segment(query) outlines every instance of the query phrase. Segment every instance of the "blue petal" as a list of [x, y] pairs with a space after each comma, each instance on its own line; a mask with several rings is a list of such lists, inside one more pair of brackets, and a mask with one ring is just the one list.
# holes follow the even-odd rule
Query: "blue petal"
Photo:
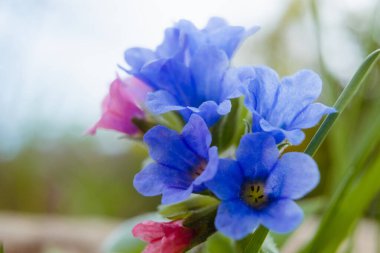
[[166, 205], [168, 204], [172, 204], [180, 202], [185, 200], [189, 198], [193, 190], [193, 186], [191, 185], [187, 188], [180, 188], [170, 187], [166, 188], [163, 190], [163, 194], [161, 202]]
[[259, 128], [264, 131], [270, 134], [275, 138], [276, 142], [276, 143], [280, 143], [285, 139], [286, 139], [293, 145], [298, 145], [304, 140], [305, 136], [305, 135], [301, 130], [297, 129], [288, 131], [281, 128], [272, 126], [270, 123], [265, 120], [261, 118], [259, 121]]
[[275, 71], [267, 67], [256, 67], [254, 69], [255, 73], [250, 76], [246, 74], [245, 78], [249, 78], [251, 81], [248, 86], [249, 93], [252, 94], [250, 101], [246, 101], [252, 110], [252, 109], [263, 117], [268, 120], [272, 110], [277, 98], [278, 93], [279, 81], [279, 77]]
[[176, 168], [183, 171], [187, 172], [198, 165], [200, 161], [198, 157], [183, 141], [181, 136], [177, 132], [162, 126], [156, 126], [149, 130], [144, 136], [144, 142], [148, 145], [149, 149], [149, 153], [152, 158], [159, 163], [166, 166]]
[[242, 71], [238, 68], [229, 68], [224, 75], [223, 80], [222, 86], [223, 88], [220, 92], [220, 101], [234, 98], [239, 97], [243, 95], [242, 90], [244, 86], [243, 82], [240, 80], [239, 76], [241, 72]]
[[215, 220], [215, 225], [218, 231], [222, 233], [227, 236], [237, 240], [241, 239], [247, 235], [252, 232], [258, 227], [259, 223], [259, 214], [252, 209], [247, 206], [239, 200], [234, 200], [232, 201], [222, 202], [219, 206]]
[[224, 74], [227, 70], [229, 66], [229, 61], [226, 55], [223, 51], [219, 50], [215, 47], [211, 46], [206, 46], [199, 49], [195, 54], [190, 64], [190, 68], [194, 82], [198, 86], [196, 87], [197, 93], [198, 102], [210, 100], [216, 101], [217, 103], [222, 102], [220, 99], [220, 94], [224, 91], [220, 84], [222, 83]]
[[281, 81], [281, 85], [279, 87], [278, 95], [276, 103], [273, 108], [271, 114], [266, 119], [273, 125], [283, 128], [287, 130], [293, 120], [303, 109], [316, 100], [319, 96], [321, 92], [322, 86], [322, 82], [317, 74], [309, 70], [303, 70], [298, 72], [292, 76], [286, 77]]
[[266, 192], [276, 198], [285, 198], [298, 199], [304, 196], [317, 186], [320, 178], [317, 165], [311, 157], [303, 153], [291, 152], [283, 155], [278, 162], [268, 178], [266, 184]]
[[282, 199], [272, 203], [263, 210], [260, 214], [260, 223], [261, 223], [270, 230], [277, 233], [287, 233], [293, 230], [299, 226], [302, 221], [303, 217], [303, 212], [301, 208], [295, 203], [291, 200], [286, 199]]
[[191, 149], [202, 158], [207, 159], [208, 157], [208, 152], [211, 142], [211, 135], [207, 126], [203, 119], [199, 115], [193, 114], [190, 118], [188, 122], [184, 127], [182, 133], [184, 140]]
[[293, 120], [290, 124], [288, 128], [291, 129], [298, 129], [302, 128], [304, 129], [312, 127], [316, 125], [324, 115], [337, 112], [334, 108], [326, 106], [320, 103], [313, 103], [315, 104], [311, 104], [302, 110]]
[[200, 185], [214, 178], [215, 174], [217, 173], [218, 165], [219, 160], [218, 157], [217, 147], [211, 147], [209, 151], [209, 157], [207, 165], [202, 174], [195, 179], [193, 183], [195, 185]]
[[243, 182], [243, 174], [240, 167], [236, 161], [227, 159], [220, 159], [218, 168], [216, 174], [212, 180], [206, 183], [206, 185], [219, 199], [224, 200], [240, 199], [241, 186]]
[[127, 50], [126, 50], [124, 54], [125, 61], [133, 68], [133, 71], [138, 71], [147, 63], [154, 60], [156, 58], [155, 54], [152, 50], [144, 48], [131, 48]]
[[258, 27], [251, 28], [247, 32], [243, 27], [235, 26], [229, 26], [227, 22], [220, 18], [215, 17], [210, 19], [205, 29], [207, 33], [209, 43], [216, 46], [226, 52], [227, 56], [231, 58], [237, 48], [243, 40], [257, 31]]
[[236, 153], [236, 157], [243, 170], [245, 176], [252, 180], [265, 179], [268, 174], [273, 167], [276, 162], [278, 158], [279, 154], [274, 138], [270, 135], [266, 133], [257, 133], [253, 134], [247, 134], [243, 136], [237, 149]]
[[160, 91], [153, 92], [148, 94], [147, 97], [146, 101], [146, 105], [150, 112], [154, 114], [162, 114], [171, 111], [183, 110], [186, 107], [181, 106], [175, 97], [173, 96], [168, 92], [163, 90], [158, 90]]
[[169, 28], [165, 30], [165, 32], [164, 41], [157, 47], [156, 51], [158, 56], [162, 58], [171, 58], [179, 54], [183, 53], [185, 45], [186, 45], [185, 40], [181, 34], [180, 30], [176, 28]]
[[145, 196], [153, 196], [161, 194], [164, 188], [169, 186], [174, 187], [180, 187], [184, 188], [188, 187], [191, 183], [191, 177], [179, 170], [167, 167], [156, 163], [152, 163], [145, 167], [140, 172], [135, 175], [133, 183], [137, 191], [141, 194]]
[[[216, 102], [212, 101], [207, 101], [202, 103], [199, 108], [189, 107], [187, 108], [190, 110], [194, 113], [195, 113], [201, 116], [209, 127], [213, 125], [219, 120], [221, 116], [227, 114], [231, 109], [231, 102], [228, 100], [224, 100], [219, 106]], [[185, 120], [187, 120], [186, 117]]]

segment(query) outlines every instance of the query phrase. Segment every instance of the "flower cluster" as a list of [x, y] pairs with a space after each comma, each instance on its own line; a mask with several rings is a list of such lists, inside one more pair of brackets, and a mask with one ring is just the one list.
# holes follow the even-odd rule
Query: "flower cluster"
[[[162, 195], [162, 203], [166, 205], [185, 201], [193, 194], [210, 194], [219, 200], [217, 210], [212, 218], [214, 229], [234, 239], [241, 239], [254, 231], [260, 224], [277, 233], [286, 233], [295, 229], [303, 219], [303, 211], [294, 201], [304, 196], [316, 187], [319, 181], [318, 167], [312, 158], [306, 154], [297, 152], [284, 152], [283, 145], [298, 145], [306, 138], [302, 130], [316, 125], [325, 114], [334, 113], [335, 109], [315, 102], [321, 93], [322, 83], [318, 75], [310, 70], [302, 70], [281, 80], [275, 71], [266, 66], [238, 67], [231, 66], [231, 58], [243, 40], [257, 31], [257, 26], [247, 30], [242, 27], [228, 25], [222, 18], [212, 18], [204, 29], [198, 29], [190, 21], [182, 20], [166, 30], [163, 42], [154, 50], [143, 48], [128, 49], [125, 53], [125, 59], [129, 66], [125, 71], [133, 77], [123, 80], [118, 77], [111, 85], [110, 92], [103, 102], [103, 114], [100, 120], [89, 132], [94, 134], [97, 128], [113, 129], [128, 135], [141, 136], [148, 147], [150, 156], [153, 160], [134, 177], [134, 185], [137, 191], [145, 196]], [[160, 252], [179, 253], [195, 244], [199, 231], [189, 223], [176, 217], [171, 223], [146, 222], [135, 226], [134, 235], [150, 243], [145, 252]], [[227, 120], [232, 124], [244, 126], [244, 121], [250, 121], [250, 128], [242, 134], [219, 136]], [[163, 119], [167, 115], [182, 117], [181, 133], [173, 130], [174, 126]], [[230, 150], [236, 149], [235, 156], [221, 151], [215, 133], [227, 143]], [[244, 117], [240, 115], [228, 116], [235, 111], [233, 106], [246, 106], [250, 114]], [[148, 130], [135, 122], [147, 122], [150, 114], [156, 120], [155, 125]], [[240, 99], [245, 103], [231, 103]]]

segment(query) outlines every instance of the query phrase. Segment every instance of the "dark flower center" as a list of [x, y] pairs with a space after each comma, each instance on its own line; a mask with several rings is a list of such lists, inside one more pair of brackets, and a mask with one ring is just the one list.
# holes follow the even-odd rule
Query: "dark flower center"
[[196, 166], [193, 170], [191, 174], [192, 178], [195, 179], [201, 175], [205, 169], [207, 165], [207, 162], [205, 160], [201, 160], [201, 161], [198, 166]]
[[267, 202], [268, 198], [265, 192], [264, 184], [261, 182], [250, 182], [243, 185], [241, 195], [242, 199], [249, 205], [255, 208], [259, 208], [261, 207]]

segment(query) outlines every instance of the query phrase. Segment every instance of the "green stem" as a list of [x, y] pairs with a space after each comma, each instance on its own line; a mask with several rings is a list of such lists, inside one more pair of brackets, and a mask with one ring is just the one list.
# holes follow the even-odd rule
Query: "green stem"
[[337, 112], [327, 116], [307, 147], [305, 153], [313, 156], [323, 141], [326, 137], [329, 131], [340, 114], [341, 114], [360, 88], [364, 80], [376, 62], [380, 54], [380, 49], [377, 49], [368, 56], [353, 77], [348, 85], [346, 86], [334, 105]]

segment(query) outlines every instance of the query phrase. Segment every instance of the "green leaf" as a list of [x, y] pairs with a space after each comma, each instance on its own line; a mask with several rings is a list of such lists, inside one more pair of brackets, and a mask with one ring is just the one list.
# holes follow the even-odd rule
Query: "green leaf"
[[172, 205], [163, 205], [159, 206], [159, 213], [166, 218], [175, 220], [178, 219], [183, 219], [188, 216], [192, 213], [207, 207], [211, 206], [215, 206], [219, 204], [219, 201], [213, 197], [201, 195], [196, 195], [194, 196], [193, 196], [189, 199], [180, 203]]
[[256, 230], [255, 232], [249, 235], [241, 240], [237, 242], [238, 246], [238, 247], [242, 253], [257, 253], [259, 252], [261, 248], [263, 243], [269, 232], [269, 230], [263, 226], [260, 225]]
[[349, 189], [346, 190], [340, 201], [339, 205], [335, 206], [333, 214], [329, 220], [328, 225], [318, 232], [317, 236], [307, 252], [321, 252], [332, 253], [336, 251], [342, 242], [350, 233], [362, 215], [365, 210], [370, 204], [373, 199], [380, 190], [379, 177], [380, 179], [380, 157], [378, 157], [374, 163], [369, 167], [356, 182], [350, 185]]
[[260, 253], [279, 253], [279, 251], [271, 235], [272, 234], [268, 234], [268, 235], [265, 240], [260, 251]]
[[207, 240], [205, 244], [205, 248], [206, 248], [205, 252], [210, 253], [235, 253], [234, 243], [233, 240], [219, 233], [215, 233], [214, 235], [210, 236]]
[[327, 116], [307, 147], [305, 153], [313, 156], [323, 141], [326, 137], [329, 131], [338, 117], [344, 110], [351, 101], [363, 83], [368, 74], [378, 59], [380, 54], [380, 49], [377, 49], [368, 56], [362, 64], [354, 75], [350, 82], [345, 88], [337, 100], [334, 106], [338, 113], [334, 113]]
[[150, 213], [144, 215], [138, 216], [126, 221], [119, 226], [106, 240], [103, 246], [102, 252], [109, 253], [141, 253], [146, 245], [147, 244], [139, 239], [134, 238], [131, 231], [135, 225], [143, 221], [148, 220], [163, 220], [157, 213]]
[[[330, 231], [331, 223], [336, 219], [341, 219], [345, 216], [336, 216], [338, 210], [341, 204], [343, 199], [351, 188], [364, 163], [365, 160], [368, 156], [371, 149], [380, 136], [378, 134], [378, 128], [375, 126], [370, 129], [363, 139], [364, 141], [358, 146], [351, 162], [352, 166], [348, 168], [337, 189], [329, 201], [328, 208], [323, 217], [317, 232], [309, 246], [304, 250], [307, 252], [319, 252], [318, 248], [325, 244], [324, 236]], [[350, 82], [339, 97], [334, 106], [337, 109], [338, 113], [329, 115], [322, 124], [308, 146], [305, 152], [311, 155], [315, 153], [329, 131], [335, 121], [355, 95], [373, 66], [379, 58], [380, 52], [380, 48], [369, 55], [359, 68]], [[378, 118], [375, 125], [380, 124], [380, 120]], [[351, 220], [344, 221], [349, 223]]]
[[0, 243], [0, 253], [4, 253], [4, 248], [2, 243]]

